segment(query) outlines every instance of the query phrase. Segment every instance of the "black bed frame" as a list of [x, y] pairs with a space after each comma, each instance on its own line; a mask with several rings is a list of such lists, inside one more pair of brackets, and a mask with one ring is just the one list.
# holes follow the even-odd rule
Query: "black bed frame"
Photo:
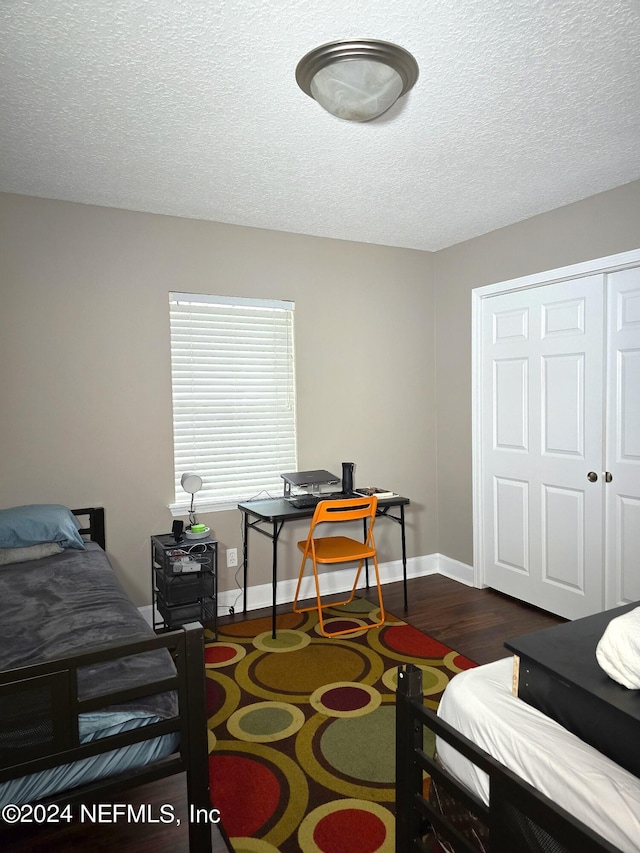
[[[458, 853], [477, 853], [479, 848], [464, 836], [456, 826], [423, 796], [423, 771], [430, 774], [432, 782], [448, 793], [468, 812], [475, 816], [488, 828], [489, 848], [492, 853], [512, 853], [531, 850], [566, 851], [585, 853], [619, 853], [618, 849], [519, 777], [441, 719], [430, 709], [423, 705], [421, 670], [411, 663], [399, 670], [396, 705], [396, 853], [429, 852], [423, 838], [432, 829]], [[424, 726], [446, 741], [490, 777], [490, 803], [489, 807], [467, 790], [438, 763], [423, 751], [423, 730]]]
[[[174, 732], [179, 732], [180, 744], [178, 752], [137, 769], [78, 787], [43, 800], [42, 804], [74, 804], [95, 801], [97, 795], [108, 797], [128, 788], [180, 773], [186, 772], [188, 807], [210, 811], [206, 700], [205, 694], [203, 629], [199, 623], [191, 623], [180, 629], [131, 643], [114, 643], [74, 656], [0, 672], [0, 704], [22, 696], [24, 707], [32, 707], [32, 697], [44, 697], [43, 726], [44, 735], [33, 748], [21, 749], [18, 762], [10, 749], [0, 750], [0, 783], [5, 781]], [[117, 690], [93, 699], [79, 700], [77, 693], [77, 672], [81, 667], [162, 648], [168, 649], [176, 666], [176, 676], [125, 690]], [[177, 690], [179, 707], [178, 716], [80, 745], [78, 731], [78, 715], [113, 704], [170, 690]], [[211, 824], [207, 821], [189, 821], [189, 848], [192, 853], [211, 853]], [[84, 508], [72, 511], [78, 516], [89, 516], [89, 525], [79, 530], [105, 548], [104, 510], [100, 508]], [[12, 829], [0, 822], [0, 837]]]

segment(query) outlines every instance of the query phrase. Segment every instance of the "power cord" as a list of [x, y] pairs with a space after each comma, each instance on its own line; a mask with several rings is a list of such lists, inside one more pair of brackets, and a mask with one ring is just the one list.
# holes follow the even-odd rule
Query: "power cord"
[[[234, 575], [234, 579], [235, 583], [238, 588], [238, 593], [234, 601], [233, 605], [229, 606], [229, 615], [234, 615], [238, 601], [243, 594], [243, 590], [239, 580], [239, 574], [240, 570], [243, 566], [245, 549], [245, 535], [244, 524], [240, 523], [240, 536], [242, 545], [243, 563], [239, 564]], [[257, 499], [259, 495], [264, 493], [271, 497], [273, 496], [263, 490], [257, 495], [250, 499], [253, 500]]]
[[[245, 589], [244, 593], [238, 578], [239, 572], [243, 564], [239, 564], [234, 575], [234, 581], [239, 590], [233, 604], [228, 607], [228, 614], [233, 616], [235, 614], [238, 601], [243, 594], [247, 595]], [[245, 500], [248, 502], [263, 499], [267, 498], [265, 499], [275, 499], [273, 495], [268, 491], [263, 489], [251, 497]], [[241, 521], [240, 528], [240, 536], [242, 544], [242, 551], [244, 556], [246, 548], [244, 524]]]

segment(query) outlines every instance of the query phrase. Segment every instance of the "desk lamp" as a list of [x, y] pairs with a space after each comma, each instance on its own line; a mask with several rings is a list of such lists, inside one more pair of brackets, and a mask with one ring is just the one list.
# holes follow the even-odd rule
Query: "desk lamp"
[[[188, 515], [191, 528], [193, 528], [196, 524], [195, 507], [194, 503], [195, 495], [202, 487], [203, 483], [202, 479], [198, 474], [188, 472], [190, 473], [183, 473], [181, 480], [182, 487], [186, 492], [191, 494], [191, 498], [190, 507]], [[199, 530], [195, 532], [203, 532]]]

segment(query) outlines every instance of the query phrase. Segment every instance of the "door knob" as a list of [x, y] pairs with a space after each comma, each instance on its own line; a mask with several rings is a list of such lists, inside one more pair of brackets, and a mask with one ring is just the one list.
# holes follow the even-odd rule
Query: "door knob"
[[587, 474], [587, 479], [591, 482], [595, 482], [598, 480], [598, 476], [596, 472], [592, 471]]
[[611, 482], [613, 478], [611, 472], [605, 471], [607, 472], [604, 472], [605, 481], [608, 483], [610, 483]]

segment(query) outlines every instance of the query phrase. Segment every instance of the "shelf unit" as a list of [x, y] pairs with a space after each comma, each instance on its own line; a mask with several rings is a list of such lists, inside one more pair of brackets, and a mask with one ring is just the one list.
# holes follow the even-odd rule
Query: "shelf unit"
[[211, 630], [217, 640], [217, 541], [210, 538], [191, 540], [184, 538], [177, 544], [172, 533], [151, 536], [151, 559], [153, 618], [153, 627], [156, 632], [175, 629], [189, 622], [198, 621]]

